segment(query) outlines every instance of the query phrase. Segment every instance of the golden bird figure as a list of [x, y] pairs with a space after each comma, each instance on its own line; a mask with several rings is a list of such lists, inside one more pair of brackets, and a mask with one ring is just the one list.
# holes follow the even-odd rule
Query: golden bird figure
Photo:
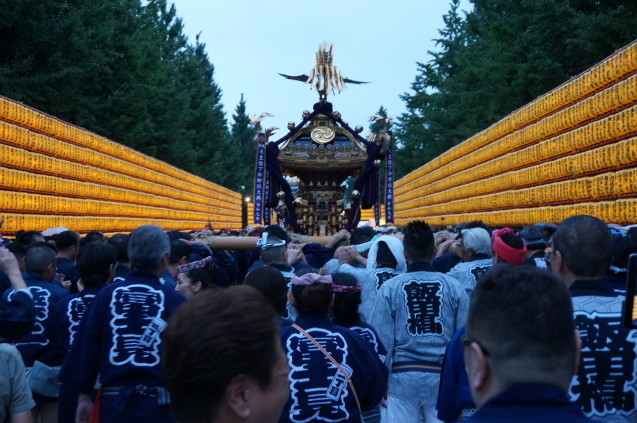
[[310, 84], [310, 88], [316, 89], [321, 99], [325, 99], [330, 91], [332, 93], [344, 91], [346, 83], [351, 84], [365, 84], [366, 82], [352, 80], [343, 77], [339, 69], [333, 65], [333, 54], [334, 50], [333, 45], [328, 44], [325, 40], [320, 46], [316, 54], [316, 66], [309, 72], [309, 76], [305, 74], [293, 76], [280, 73], [280, 75], [288, 79], [304, 82]]
[[249, 113], [248, 117], [250, 121], [250, 124], [254, 125], [257, 130], [260, 129], [260, 125], [262, 120], [266, 117], [273, 117], [274, 115], [268, 112], [264, 112], [259, 115], [260, 116], [256, 116]]
[[395, 118], [393, 117], [385, 117], [381, 115], [375, 114], [376, 115], [372, 115], [369, 119], [369, 122], [374, 122], [378, 121], [382, 122], [385, 130], [389, 130], [390, 122]]

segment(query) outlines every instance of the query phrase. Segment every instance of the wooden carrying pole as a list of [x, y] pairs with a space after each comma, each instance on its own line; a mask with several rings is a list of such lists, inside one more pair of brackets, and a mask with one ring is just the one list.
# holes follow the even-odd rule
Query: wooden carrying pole
[[[204, 241], [212, 242], [212, 248], [216, 250], [258, 250], [256, 244], [259, 237], [253, 237], [249, 236], [247, 237], [225, 236], [216, 236], [214, 237], [206, 238]], [[332, 237], [326, 236], [308, 236], [307, 240], [304, 238], [298, 242], [305, 243], [317, 243], [323, 246], [333, 239]]]

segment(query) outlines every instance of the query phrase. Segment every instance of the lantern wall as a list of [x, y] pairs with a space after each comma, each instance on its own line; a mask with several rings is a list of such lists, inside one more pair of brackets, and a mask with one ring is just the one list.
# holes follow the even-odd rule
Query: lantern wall
[[395, 219], [397, 224], [405, 224], [414, 219], [422, 219], [433, 225], [454, 225], [464, 221], [481, 220], [490, 225], [527, 225], [540, 222], [559, 223], [571, 215], [586, 214], [596, 216], [609, 223], [636, 223], [637, 202], [637, 42], [633, 42], [593, 67], [518, 110], [395, 182]]
[[81, 232], [96, 230], [108, 233], [129, 232], [144, 224], [155, 224], [166, 230], [195, 230], [210, 225], [214, 228], [241, 228], [241, 195], [237, 193], [83, 129], [67, 123], [7, 98], [0, 97], [0, 217], [4, 218], [3, 234], [13, 234], [19, 230], [40, 230], [60, 226]]

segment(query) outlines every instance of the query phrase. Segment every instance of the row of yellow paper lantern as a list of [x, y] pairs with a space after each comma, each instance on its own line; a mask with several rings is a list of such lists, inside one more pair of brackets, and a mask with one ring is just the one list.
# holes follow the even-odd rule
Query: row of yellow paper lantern
[[25, 126], [75, 143], [113, 156], [118, 157], [147, 168], [213, 191], [218, 191], [234, 198], [240, 198], [240, 194], [169, 165], [161, 161], [154, 159], [136, 151], [85, 130], [69, 124], [11, 100], [0, 97], [0, 117], [18, 123]]
[[[421, 188], [414, 193], [403, 194], [395, 198], [397, 211], [406, 210], [427, 205], [442, 203], [477, 195], [504, 190], [508, 190], [531, 184], [538, 184], [548, 181], [566, 178], [577, 179], [583, 174], [611, 169], [621, 166], [637, 166], [637, 137], [612, 144], [536, 165], [522, 169], [501, 174], [481, 180], [468, 183], [445, 190], [435, 183]], [[615, 195], [614, 191], [605, 192], [599, 190], [600, 196], [607, 195]]]
[[473, 151], [533, 121], [541, 118], [552, 111], [576, 101], [591, 92], [637, 69], [637, 44], [633, 43], [604, 61], [573, 79], [511, 114], [485, 130], [473, 136], [461, 144], [453, 148], [446, 153], [433, 160], [428, 164], [412, 172], [397, 182], [398, 187], [408, 183], [456, 159], [463, 159]]
[[240, 211], [240, 204], [231, 204], [213, 199], [208, 200], [207, 204], [203, 204], [169, 198], [146, 193], [70, 179], [5, 168], [0, 166], [0, 187], [12, 190], [29, 190], [49, 194], [99, 199], [100, 200], [125, 202], [135, 204], [168, 208], [175, 210], [184, 210], [214, 214], [215, 210], [222, 209], [230, 211]]
[[4, 222], [2, 230], [4, 234], [12, 234], [20, 230], [42, 230], [53, 227], [64, 227], [81, 232], [85, 232], [94, 230], [111, 233], [124, 232], [130, 232], [140, 226], [150, 224], [156, 225], [166, 230], [196, 230], [210, 224], [214, 227], [227, 227], [238, 228], [241, 224], [240, 219], [217, 219], [204, 222], [198, 221], [175, 221], [162, 219], [140, 218], [118, 218], [94, 216], [64, 216], [24, 214], [3, 213]]
[[[92, 165], [119, 173], [124, 174], [152, 182], [172, 186], [175, 182], [175, 178], [166, 175], [103, 153], [52, 138], [15, 125], [0, 121], [0, 139], [22, 147], [49, 155], [72, 160], [80, 163]], [[183, 181], [179, 181], [179, 187], [184, 190], [205, 196], [227, 201], [232, 198], [225, 193], [218, 189], [212, 190]]]
[[[427, 185], [451, 175], [456, 175], [467, 168], [471, 172], [476, 172], [474, 166], [491, 162], [493, 157], [502, 156], [495, 160], [506, 158], [507, 163], [511, 155], [500, 156], [529, 143], [527, 140], [535, 140], [546, 137], [546, 134], [559, 132], [569, 127], [558, 125], [553, 125], [553, 122], [559, 120], [561, 113], [514, 133], [483, 148], [470, 154], [462, 160], [457, 160], [441, 168], [424, 175], [420, 178], [395, 189], [397, 195], [413, 190], [416, 185]], [[618, 113], [592, 122], [585, 126], [549, 139], [525, 149], [531, 155], [537, 157], [534, 161], [541, 160], [582, 148], [586, 148], [598, 142], [606, 141], [637, 130], [637, 106], [633, 106]], [[637, 99], [637, 76], [629, 79], [635, 83], [633, 96]], [[581, 114], [587, 109], [581, 109], [578, 105], [576, 110]], [[577, 120], [580, 122], [586, 119], [582, 116]], [[572, 108], [567, 108], [565, 113]], [[505, 169], [497, 169], [501, 171]]]
[[[580, 76], [557, 88], [551, 92], [510, 115], [486, 130], [478, 134], [451, 150], [434, 162], [430, 168], [422, 169], [426, 173], [458, 158], [463, 158], [470, 152], [503, 135], [503, 131], [487, 136], [492, 130], [504, 126], [509, 129], [505, 132], [510, 132], [533, 120], [540, 118], [549, 112], [574, 101], [602, 86], [608, 82], [615, 80], [631, 71], [635, 70], [637, 64], [634, 60], [637, 49], [637, 44], [633, 43], [625, 49]], [[405, 178], [405, 183], [419, 176], [412, 173]], [[508, 126], [501, 124], [511, 120], [520, 120], [516, 123]], [[566, 98], [553, 104], [550, 100], [561, 96]], [[522, 120], [516, 119], [521, 115], [526, 115]], [[473, 141], [481, 138], [480, 142]]]
[[[589, 148], [597, 144], [608, 141], [637, 130], [637, 105], [619, 113], [600, 120], [521, 150], [516, 151], [454, 174], [446, 178], [430, 183], [420, 180], [423, 184], [419, 186], [409, 184], [410, 191], [397, 190], [397, 195], [403, 202], [429, 193], [438, 192], [524, 166], [532, 165], [540, 161], [549, 160], [559, 155], [572, 154], [582, 149]], [[629, 152], [628, 156], [617, 154], [605, 154], [599, 157], [609, 162], [619, 164], [627, 157], [633, 157], [630, 148], [623, 152]], [[586, 164], [574, 163], [580, 167], [589, 168]], [[572, 173], [577, 174], [578, 170], [574, 169]], [[634, 139], [629, 145], [634, 144]]]
[[614, 223], [621, 224], [634, 223], [635, 211], [637, 207], [637, 199], [632, 198], [613, 201], [603, 201], [591, 203], [581, 203], [570, 205], [515, 209], [486, 212], [466, 213], [443, 215], [425, 215], [412, 211], [396, 212], [395, 224], [405, 225], [411, 221], [418, 219], [424, 220], [431, 225], [440, 226], [453, 225], [478, 219], [491, 226], [524, 226], [542, 222], [546, 222], [558, 224], [565, 219], [574, 215], [585, 214], [597, 217], [608, 223]]
[[[373, 207], [369, 209], [361, 209], [361, 221], [372, 220], [374, 219], [375, 214], [374, 207]], [[385, 211], [385, 206], [381, 204], [380, 216], [384, 219]]]
[[187, 210], [176, 210], [159, 207], [144, 206], [119, 202], [90, 199], [83, 199], [10, 191], [0, 191], [2, 202], [0, 209], [18, 212], [28, 212], [79, 215], [111, 216], [166, 219], [171, 220], [206, 221], [210, 219], [216, 219], [241, 218], [241, 212], [221, 209], [216, 209], [213, 214], [195, 212]]
[[[22, 169], [43, 172], [64, 177], [74, 178], [99, 184], [106, 184], [123, 188], [131, 189], [180, 200], [196, 202], [202, 204], [209, 204], [208, 197], [187, 192], [179, 189], [179, 181], [174, 181], [175, 187], [156, 184], [129, 176], [120, 174], [86, 165], [75, 163], [52, 157], [0, 144], [0, 155], [4, 164], [17, 167]], [[88, 197], [95, 198], [99, 196], [99, 187], [96, 191], [92, 186]], [[240, 203], [240, 199], [227, 198], [236, 201], [235, 206]], [[228, 208], [233, 203], [228, 202]]]
[[532, 207], [543, 207], [548, 203], [571, 202], [589, 202], [596, 199], [610, 196], [615, 197], [630, 194], [637, 194], [637, 168], [633, 168], [614, 173], [610, 173], [568, 181], [564, 181], [538, 186], [516, 190], [512, 190], [429, 205], [411, 209], [410, 212], [430, 216], [470, 212], [479, 210], [483, 211], [507, 208]]

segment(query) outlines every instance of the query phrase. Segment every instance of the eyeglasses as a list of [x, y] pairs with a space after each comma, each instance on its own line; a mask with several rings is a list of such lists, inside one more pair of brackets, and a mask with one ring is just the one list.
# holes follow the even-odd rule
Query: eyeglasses
[[549, 264], [552, 261], [551, 258], [556, 252], [556, 250], [552, 249], [549, 251], [545, 252], [545, 259]]
[[470, 339], [463, 335], [463, 336], [460, 337], [460, 341], [462, 344], [464, 349], [465, 348], [469, 346], [473, 343], [477, 344], [485, 356], [489, 356], [489, 351], [482, 345], [477, 341], [473, 339]]

